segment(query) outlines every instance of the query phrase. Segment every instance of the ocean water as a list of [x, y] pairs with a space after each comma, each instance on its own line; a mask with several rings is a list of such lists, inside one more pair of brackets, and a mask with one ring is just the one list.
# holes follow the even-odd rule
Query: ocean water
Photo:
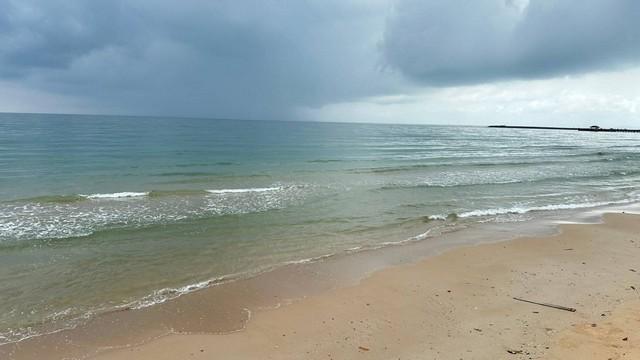
[[439, 126], [350, 124], [125, 117], [13, 114], [0, 114], [0, 344], [39, 334], [44, 325], [71, 326], [94, 315], [121, 307], [145, 307], [215, 283], [264, 271], [286, 264], [320, 260], [329, 256], [414, 241], [429, 241], [441, 233], [488, 222], [523, 222], [549, 212], [636, 202], [640, 196], [640, 138], [637, 134], [564, 132]]

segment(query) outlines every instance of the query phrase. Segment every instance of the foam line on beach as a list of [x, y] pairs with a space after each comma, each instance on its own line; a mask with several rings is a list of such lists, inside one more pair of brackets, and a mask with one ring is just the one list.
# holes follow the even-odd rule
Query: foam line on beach
[[251, 193], [266, 192], [282, 190], [282, 187], [265, 187], [261, 188], [248, 188], [226, 189], [215, 189], [207, 190], [205, 191], [211, 194], [217, 194], [240, 193]]
[[126, 198], [141, 197], [148, 196], [150, 192], [118, 192], [114, 193], [99, 193], [86, 195], [84, 194], [80, 194], [78, 195], [89, 199], [111, 199]]
[[536, 211], [543, 211], [566, 210], [589, 208], [593, 208], [601, 206], [632, 203], [637, 200], [630, 199], [626, 200], [606, 202], [592, 202], [568, 204], [554, 204], [541, 206], [523, 207], [519, 207], [484, 209], [476, 210], [460, 213], [458, 217], [463, 218], [489, 216], [511, 214], [523, 214]]

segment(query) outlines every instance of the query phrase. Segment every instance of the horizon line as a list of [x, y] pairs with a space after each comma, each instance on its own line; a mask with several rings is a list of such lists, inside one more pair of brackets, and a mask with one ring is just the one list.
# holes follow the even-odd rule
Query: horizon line
[[478, 127], [485, 127], [491, 124], [482, 125], [472, 124], [447, 124], [425, 123], [393, 122], [382, 122], [334, 121], [303, 120], [283, 119], [260, 119], [254, 118], [252, 119], [217, 117], [170, 115], [145, 115], [123, 114], [77, 113], [73, 113], [37, 112], [26, 112], [4, 111], [0, 111], [0, 115], [50, 115], [73, 116], [89, 116], [112, 117], [152, 118], [178, 119], [197, 120], [230, 121], [253, 121], [276, 122], [314, 123], [339, 124], [351, 124], [374, 125], [411, 125], [434, 126]]

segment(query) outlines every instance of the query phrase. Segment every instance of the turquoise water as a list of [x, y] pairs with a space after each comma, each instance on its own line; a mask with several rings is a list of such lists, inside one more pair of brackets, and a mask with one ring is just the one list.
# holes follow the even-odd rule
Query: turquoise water
[[54, 115], [0, 114], [0, 344], [38, 333], [41, 325], [55, 320], [65, 327], [97, 313], [122, 306], [145, 307], [224, 279], [254, 274], [286, 263], [312, 261], [323, 257], [409, 241], [428, 240], [440, 233], [482, 222], [523, 222], [547, 212], [635, 202], [640, 195], [640, 138], [637, 134], [565, 132], [413, 125], [382, 125]]

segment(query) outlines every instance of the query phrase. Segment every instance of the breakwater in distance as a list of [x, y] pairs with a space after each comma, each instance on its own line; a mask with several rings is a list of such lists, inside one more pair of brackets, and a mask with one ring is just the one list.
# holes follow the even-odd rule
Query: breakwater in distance
[[592, 126], [587, 128], [573, 127], [554, 127], [532, 126], [519, 126], [497, 125], [490, 125], [489, 128], [497, 128], [520, 129], [547, 130], [564, 130], [577, 131], [600, 132], [621, 132], [640, 133], [640, 129], [609, 128], [602, 128], [598, 126]]

